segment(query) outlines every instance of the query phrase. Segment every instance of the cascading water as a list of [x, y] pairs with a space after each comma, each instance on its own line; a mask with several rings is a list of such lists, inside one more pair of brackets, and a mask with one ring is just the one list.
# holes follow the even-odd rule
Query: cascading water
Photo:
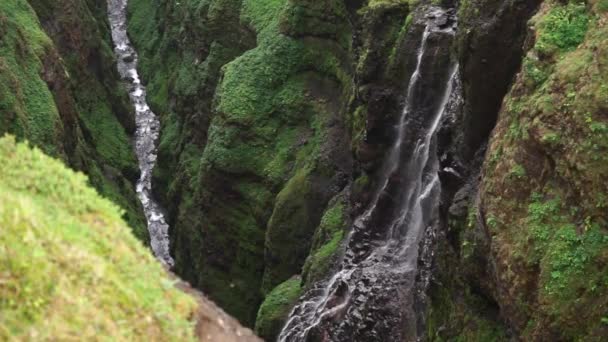
[[139, 163], [141, 174], [136, 187], [137, 194], [142, 204], [146, 216], [152, 249], [156, 257], [167, 266], [172, 267], [174, 262], [169, 252], [169, 240], [168, 231], [169, 227], [165, 220], [161, 207], [154, 200], [152, 196], [152, 172], [156, 162], [157, 154], [157, 148], [156, 144], [159, 136], [160, 123], [155, 114], [151, 110], [146, 101], [146, 90], [140, 80], [137, 70], [138, 56], [128, 37], [126, 8], [128, 0], [108, 0], [108, 11], [112, 34], [112, 38], [115, 46], [114, 50], [117, 57], [118, 70], [122, 78], [128, 85], [130, 99], [135, 108], [136, 118], [135, 150]]
[[[379, 186], [365, 212], [356, 219], [350, 235], [339, 271], [329, 280], [316, 285], [304, 295], [291, 313], [279, 337], [280, 342], [307, 341], [367, 341], [378, 340], [413, 341], [417, 339], [417, 325], [414, 307], [419, 244], [425, 230], [436, 222], [440, 191], [439, 166], [435, 148], [437, 131], [451, 101], [456, 96], [453, 90], [458, 68], [449, 61], [449, 46], [456, 29], [454, 11], [433, 7], [419, 9], [423, 15], [424, 28], [418, 49], [415, 68], [409, 81], [404, 108], [396, 126], [397, 137], [385, 160], [379, 176]], [[436, 94], [429, 90], [429, 85], [436, 85]], [[448, 42], [441, 45], [438, 41]]]

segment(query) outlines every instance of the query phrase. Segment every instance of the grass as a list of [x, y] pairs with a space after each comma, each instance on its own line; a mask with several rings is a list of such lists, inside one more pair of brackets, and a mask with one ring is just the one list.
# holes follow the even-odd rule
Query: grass
[[0, 289], [0, 340], [46, 340], [95, 339], [118, 340], [193, 340], [193, 324], [190, 320], [195, 308], [195, 301], [174, 287], [174, 282], [134, 236], [121, 218], [121, 212], [116, 205], [102, 198], [88, 186], [84, 175], [70, 171], [59, 162], [24, 144], [16, 144], [13, 137], [0, 138]]

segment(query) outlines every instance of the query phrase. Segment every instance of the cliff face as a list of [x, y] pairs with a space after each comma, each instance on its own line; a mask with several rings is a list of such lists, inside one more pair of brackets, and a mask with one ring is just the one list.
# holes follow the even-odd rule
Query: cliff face
[[113, 200], [126, 210], [125, 217], [139, 238], [147, 240], [147, 232], [139, 203], [136, 198], [133, 184], [139, 174], [129, 135], [134, 131], [134, 121], [126, 95], [118, 81], [113, 62], [113, 54], [106, 19], [105, 2], [82, 1], [10, 0], [0, 4], [0, 135], [7, 133], [15, 134], [19, 139], [26, 139], [50, 155], [60, 158], [72, 167], [88, 174], [91, 182], [103, 195]]
[[[369, 190], [370, 176], [378, 167], [385, 148], [391, 141], [389, 119], [398, 116], [407, 73], [411, 71], [412, 56], [405, 53], [416, 41], [406, 42], [411, 7], [408, 2], [272, 1], [243, 2], [222, 0], [186, 3], [131, 1], [131, 33], [142, 55], [142, 72], [147, 79], [152, 104], [162, 116], [163, 126], [156, 183], [158, 195], [170, 214], [177, 273], [203, 290], [241, 320], [253, 324], [260, 301], [278, 285], [286, 281], [277, 291], [287, 291], [292, 299], [264, 306], [271, 317], [276, 310], [284, 312], [298, 295], [300, 285], [288, 279], [303, 272], [303, 284], [308, 285], [328, 274], [356, 202]], [[280, 319], [271, 329], [275, 334], [282, 323]]]
[[[168, 211], [176, 272], [219, 302], [228, 311], [247, 324], [256, 323], [258, 332], [267, 339], [275, 338], [296, 298], [318, 280], [330, 276], [353, 218], [362, 211], [377, 185], [377, 172], [395, 136], [393, 125], [400, 114], [423, 28], [415, 19], [416, 9], [427, 2], [405, 1], [208, 0], [200, 1], [131, 0], [130, 33], [141, 54], [142, 73], [148, 84], [149, 100], [163, 121], [158, 166], [155, 174], [156, 194]], [[531, 340], [593, 338], [605, 335], [605, 302], [588, 302], [605, 292], [605, 186], [601, 181], [605, 173], [605, 49], [602, 38], [606, 17], [606, 1], [575, 2], [495, 0], [470, 0], [459, 2], [459, 32], [447, 60], [459, 61], [463, 100], [454, 117], [442, 123], [437, 149], [442, 171], [441, 225], [434, 243], [435, 256], [428, 297], [421, 310], [428, 339], [506, 339], [513, 336]], [[452, 0], [433, 5], [454, 6]], [[429, 94], [438, 87], [429, 83]]]
[[[350, 28], [346, 19], [346, 8], [340, 3], [330, 4], [330, 12], [314, 3], [216, 1], [176, 5], [171, 2], [156, 4], [144, 1], [132, 1], [131, 33], [141, 50], [143, 74], [149, 76], [148, 87], [153, 104], [162, 115], [163, 133], [161, 139], [157, 177], [157, 192], [167, 208], [171, 219], [172, 243], [178, 274], [207, 292], [229, 311], [244, 321], [252, 324], [263, 295], [298, 271], [308, 254], [311, 238], [330, 199], [342, 190], [351, 164], [344, 120], [339, 115], [349, 97], [348, 58]], [[155, 11], [162, 29], [145, 21]], [[319, 20], [312, 33], [307, 31], [313, 20]], [[321, 16], [325, 16], [333, 25], [320, 21]]]
[[[604, 0], [473, 0], [451, 1], [379, 0], [129, 0], [129, 33], [139, 52], [142, 78], [147, 82], [148, 100], [163, 123], [153, 190], [167, 212], [175, 272], [269, 341], [276, 338], [298, 299], [336, 272], [344, 254], [367, 251], [382, 240], [363, 228], [353, 233], [354, 220], [365, 211], [384, 181], [394, 186], [378, 195], [374, 224], [391, 219], [403, 177], [382, 178], [383, 166], [400, 131], [398, 123], [407, 101], [420, 105], [420, 113], [431, 112], [446, 87], [447, 68], [459, 64], [448, 115], [428, 140], [441, 184], [438, 216], [425, 230], [411, 293], [405, 294], [418, 317], [394, 317], [403, 305], [388, 287], [372, 288], [359, 273], [356, 284], [343, 283], [329, 300], [331, 306], [355, 292], [366, 310], [335, 311], [307, 337], [323, 340], [347, 336], [371, 339], [408, 339], [414, 329], [427, 340], [605, 340], [608, 335], [608, 248], [607, 227], [608, 185], [608, 2]], [[0, 259], [10, 271], [8, 280], [0, 273], [0, 309], [15, 315], [0, 315], [0, 324], [11, 328], [7, 337], [72, 336], [90, 323], [82, 318], [91, 316], [109, 339], [123, 333], [159, 339], [205, 338], [231, 340], [250, 333], [197, 294], [199, 311], [193, 299], [162, 284], [170, 281], [125, 231], [116, 209], [86, 188], [83, 181], [47, 158], [7, 139], [0, 141], [0, 219], [1, 239]], [[131, 144], [136, 122], [114, 66], [104, 0], [1, 0], [0, 5], [0, 134], [11, 133], [89, 176], [89, 183], [125, 210], [125, 219], [142, 241], [148, 238], [133, 184], [139, 173]], [[57, 294], [93, 289], [101, 291], [78, 318], [58, 309]], [[49, 293], [31, 264], [60, 277], [67, 266], [83, 283], [65, 281]], [[123, 298], [98, 278], [136, 286], [135, 295], [98, 312], [96, 305]], [[412, 145], [427, 118], [414, 116], [404, 144]], [[441, 33], [452, 24], [458, 7], [458, 33], [432, 35], [427, 31], [430, 19]], [[46, 256], [60, 249], [71, 259], [87, 255], [81, 264]], [[123, 318], [136, 323], [127, 333], [113, 324]], [[414, 100], [407, 99], [411, 79], [420, 83]], [[48, 325], [40, 318], [49, 307], [57, 311]], [[58, 241], [43, 234], [65, 226]], [[159, 308], [170, 308], [172, 320], [166, 320]], [[141, 305], [142, 311], [121, 310]], [[126, 242], [116, 245], [107, 236]]]
[[606, 4], [601, 2], [559, 4], [545, 2], [532, 22], [535, 31], [530, 34], [531, 48], [525, 56], [523, 68], [504, 102], [483, 169], [479, 205], [487, 231], [492, 239], [491, 258], [495, 260], [496, 287], [495, 294], [505, 318], [519, 335], [536, 339], [576, 339], [599, 340], [608, 333], [605, 323], [606, 273], [607, 244], [606, 233], [606, 177], [608, 170], [606, 155], [607, 146], [606, 84], [608, 73], [606, 67], [608, 46], [605, 37], [607, 33]]
[[[436, 276], [431, 292], [428, 338], [434, 340], [450, 339], [460, 336], [469, 339], [506, 339], [511, 336], [527, 340], [602, 340], [608, 333], [606, 323], [606, 243], [605, 176], [608, 166], [604, 157], [606, 148], [606, 41], [600, 37], [606, 36], [606, 2], [590, 1], [586, 3], [543, 1], [523, 34], [509, 37], [525, 38], [524, 51], [518, 58], [522, 64], [500, 106], [497, 125], [492, 133], [480, 174], [473, 170], [471, 178], [457, 191], [451, 206], [446, 211], [447, 227], [439, 241]], [[515, 2], [505, 1], [478, 7], [484, 1], [471, 1], [463, 3], [465, 45], [459, 46], [467, 56], [486, 55], [483, 62], [474, 67], [481, 74], [496, 61], [505, 58], [475, 42], [494, 30], [468, 25], [476, 20], [486, 22], [484, 9], [495, 10], [490, 27], [513, 27], [513, 19], [501, 19], [501, 10], [509, 12], [518, 7]], [[479, 94], [481, 85], [468, 87], [470, 95]], [[532, 12], [526, 11], [517, 16], [525, 23]], [[487, 88], [497, 88], [493, 80]]]

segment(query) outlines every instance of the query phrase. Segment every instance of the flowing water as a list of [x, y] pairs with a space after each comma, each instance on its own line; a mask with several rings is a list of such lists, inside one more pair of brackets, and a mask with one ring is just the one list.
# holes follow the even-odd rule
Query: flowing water
[[137, 194], [142, 204], [146, 218], [151, 242], [151, 247], [156, 257], [167, 266], [172, 267], [174, 263], [169, 251], [169, 240], [168, 231], [169, 227], [165, 219], [162, 209], [152, 196], [152, 174], [157, 158], [157, 144], [159, 136], [160, 123], [156, 115], [151, 110], [146, 101], [146, 89], [142, 84], [137, 71], [138, 56], [128, 37], [127, 30], [127, 0], [108, 0], [108, 10], [118, 69], [121, 76], [127, 85], [130, 99], [135, 109], [136, 115], [135, 151], [138, 159], [141, 174], [136, 186]]
[[[347, 241], [346, 248], [339, 270], [331, 279], [317, 284], [300, 298], [300, 302], [292, 311], [279, 337], [280, 342], [306, 341], [387, 340], [413, 341], [417, 339], [417, 328], [414, 296], [419, 253], [418, 247], [426, 229], [436, 222], [440, 191], [439, 168], [435, 147], [436, 133], [455, 93], [453, 89], [458, 74], [456, 65], [448, 65], [438, 73], [433, 60], [445, 54], [450, 44], [437, 45], [438, 39], [450, 42], [455, 33], [456, 23], [452, 12], [432, 7], [425, 8], [423, 17], [424, 28], [417, 52], [415, 69], [410, 78], [402, 112], [396, 125], [397, 137], [386, 157], [379, 174], [379, 185], [366, 210], [356, 220]], [[429, 78], [440, 79], [434, 93], [429, 90]], [[435, 94], [429, 99], [428, 92]]]

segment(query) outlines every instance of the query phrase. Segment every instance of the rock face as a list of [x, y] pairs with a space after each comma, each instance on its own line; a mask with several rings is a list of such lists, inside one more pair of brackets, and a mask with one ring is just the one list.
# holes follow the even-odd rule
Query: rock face
[[[497, 49], [486, 49], [477, 42], [497, 39], [486, 34], [521, 27], [510, 37], [523, 47], [523, 54], [513, 56], [522, 62], [505, 95], [495, 98], [478, 86], [468, 86], [469, 110], [464, 116], [474, 114], [472, 95], [485, 93], [487, 104], [477, 108], [489, 108], [489, 103], [501, 103], [497, 123], [486, 152], [478, 152], [462, 185], [454, 185], [445, 202], [446, 228], [440, 235], [434, 282], [431, 287], [431, 302], [427, 323], [427, 339], [448, 340], [461, 336], [469, 340], [505, 340], [512, 338], [537, 341], [556, 340], [603, 340], [608, 334], [605, 318], [607, 240], [606, 236], [605, 185], [601, 180], [608, 170], [605, 155], [606, 100], [600, 95], [606, 87], [606, 41], [598, 38], [606, 34], [606, 5], [599, 1], [591, 1], [586, 4], [543, 1], [525, 31], [523, 25], [534, 14], [531, 2], [499, 1], [487, 8], [482, 1], [470, 1], [462, 9], [471, 24], [484, 18], [484, 10], [500, 14], [492, 17], [492, 28], [465, 25], [463, 32], [474, 39], [462, 39], [461, 51], [471, 50], [486, 60], [471, 77], [477, 77], [497, 62], [504, 66], [505, 54], [493, 56]], [[514, 22], [513, 18], [501, 19], [501, 11], [517, 11], [521, 23]], [[486, 154], [480, 175], [476, 170]], [[499, 88], [494, 84], [488, 87], [492, 93]]]
[[[145, 1], [132, 1], [131, 34], [140, 52], [142, 73], [148, 84], [150, 103], [161, 116], [162, 130], [156, 179], [158, 197], [168, 210], [171, 228], [171, 244], [178, 274], [207, 293], [228, 311], [244, 322], [253, 325], [258, 307], [266, 293], [299, 272], [309, 252], [312, 238], [331, 199], [346, 187], [352, 167], [347, 121], [342, 115], [350, 97], [351, 86], [349, 49], [351, 32], [347, 9], [341, 2], [271, 1], [247, 2], [223, 0], [180, 6], [169, 0], [158, 5]], [[149, 22], [151, 16], [160, 19], [157, 23]]]
[[[155, 174], [156, 196], [167, 209], [176, 273], [202, 290], [245, 324], [256, 325], [265, 339], [274, 340], [296, 298], [336, 273], [355, 219], [366, 209], [379, 185], [382, 166], [396, 140], [395, 125], [403, 108], [423, 31], [415, 19], [418, 8], [431, 2], [363, 0], [258, 0], [160, 1], [130, 0], [130, 34], [140, 53], [141, 77], [147, 81], [148, 100], [162, 122], [159, 157]], [[448, 62], [458, 62], [462, 101], [455, 101], [452, 115], [441, 123], [436, 142], [441, 195], [437, 226], [425, 230], [416, 282], [416, 334], [432, 340], [597, 339], [605, 334], [604, 302], [590, 305], [590, 299], [603, 293], [606, 224], [603, 177], [607, 167], [601, 153], [605, 150], [604, 49], [606, 1], [589, 1], [584, 5], [554, 1], [472, 0], [459, 2], [459, 30], [450, 50], [430, 70], [443, 71]], [[429, 77], [419, 98], [437, 94], [441, 77]], [[332, 323], [314, 337], [319, 340], [353, 336], [332, 330]], [[370, 320], [369, 338], [390, 339], [374, 320]], [[408, 339], [401, 320], [394, 335]], [[454, 1], [432, 1], [445, 8], [455, 7]], [[387, 194], [396, 195], [401, 189], [394, 185]], [[435, 262], [430, 269], [422, 266], [431, 258]], [[583, 284], [581, 274], [593, 274]]]
[[172, 243], [177, 273], [207, 293], [243, 322], [253, 324], [260, 301], [274, 288], [304, 269], [303, 282], [308, 286], [329, 273], [352, 215], [368, 200], [376, 172], [393, 137], [391, 122], [400, 115], [414, 56], [407, 53], [419, 44], [419, 35], [408, 36], [412, 7], [407, 2], [275, 1], [243, 2], [221, 0], [191, 4], [164, 2], [153, 6], [149, 1], [130, 1], [130, 31], [141, 57], [140, 64], [154, 110], [161, 115], [162, 129], [158, 169], [156, 173], [157, 195], [169, 212]]
[[135, 127], [132, 113], [128, 105], [128, 99], [118, 80], [118, 76], [114, 69], [109, 33], [106, 21], [105, 3], [94, 3], [85, 1], [9, 0], [0, 4], [0, 135], [7, 133], [15, 134], [19, 139], [26, 139], [46, 152], [65, 161], [68, 165], [89, 175], [90, 181], [103, 195], [113, 200], [126, 210], [125, 217], [141, 240], [147, 240], [147, 233], [141, 208], [136, 199], [133, 184], [138, 175], [137, 165], [130, 142], [130, 136]]
[[[155, 196], [166, 211], [175, 272], [267, 340], [338, 341], [342, 340], [603, 341], [608, 335], [608, 216], [608, 150], [608, 2], [604, 0], [442, 0], [128, 0], [128, 33], [140, 56], [126, 49], [119, 64], [130, 68], [138, 61], [150, 106], [160, 119], [159, 148], [153, 178]], [[125, 219], [142, 241], [149, 239], [133, 185], [139, 175], [131, 140], [135, 127], [134, 116], [114, 66], [105, 1], [75, 0], [1, 0], [0, 5], [0, 134], [11, 133], [88, 175], [90, 184], [125, 210]], [[197, 294], [198, 303], [169, 286], [160, 266], [153, 263], [122, 227], [116, 231], [156, 277], [151, 290], [161, 302], [169, 295], [175, 321], [158, 318], [159, 326], [146, 321], [132, 330], [145, 338], [158, 331], [160, 339], [255, 340], [251, 333]], [[0, 219], [15, 219], [15, 207], [31, 216], [41, 210], [56, 227], [88, 227], [105, 236], [99, 222], [124, 227], [116, 209], [93, 195], [89, 206], [78, 202], [80, 195], [30, 199], [56, 186], [11, 182], [1, 178]], [[4, 141], [0, 169], [18, 179], [11, 157], [49, 160]], [[0, 303], [30, 318], [53, 301], [42, 295], [17, 306], [4, 299]], [[35, 219], [11, 222], [11, 246], [34, 241], [19, 225], [40, 229]], [[107, 310], [115, 316], [95, 322], [111, 337], [117, 330], [111, 325], [129, 312]], [[394, 225], [402, 211], [420, 213], [418, 225]], [[65, 326], [58, 323], [55, 338], [81, 331], [82, 320]], [[92, 265], [90, 270], [77, 270], [78, 279], [94, 281], [102, 268]], [[436, 120], [436, 108], [448, 88], [447, 114]], [[131, 285], [133, 264], [117, 273], [120, 281]], [[79, 207], [77, 220], [64, 215], [64, 202]], [[0, 323], [39, 337], [19, 324], [24, 320], [4, 321]], [[0, 295], [13, 291], [0, 271]], [[145, 94], [142, 85], [131, 90], [142, 104]], [[139, 284], [146, 285], [149, 274], [137, 268]], [[136, 311], [134, 321], [160, 310]], [[54, 323], [74, 318], [56, 315]], [[101, 214], [88, 207], [102, 206]], [[66, 171], [52, 163], [61, 176]], [[427, 31], [429, 20], [437, 30]]]

